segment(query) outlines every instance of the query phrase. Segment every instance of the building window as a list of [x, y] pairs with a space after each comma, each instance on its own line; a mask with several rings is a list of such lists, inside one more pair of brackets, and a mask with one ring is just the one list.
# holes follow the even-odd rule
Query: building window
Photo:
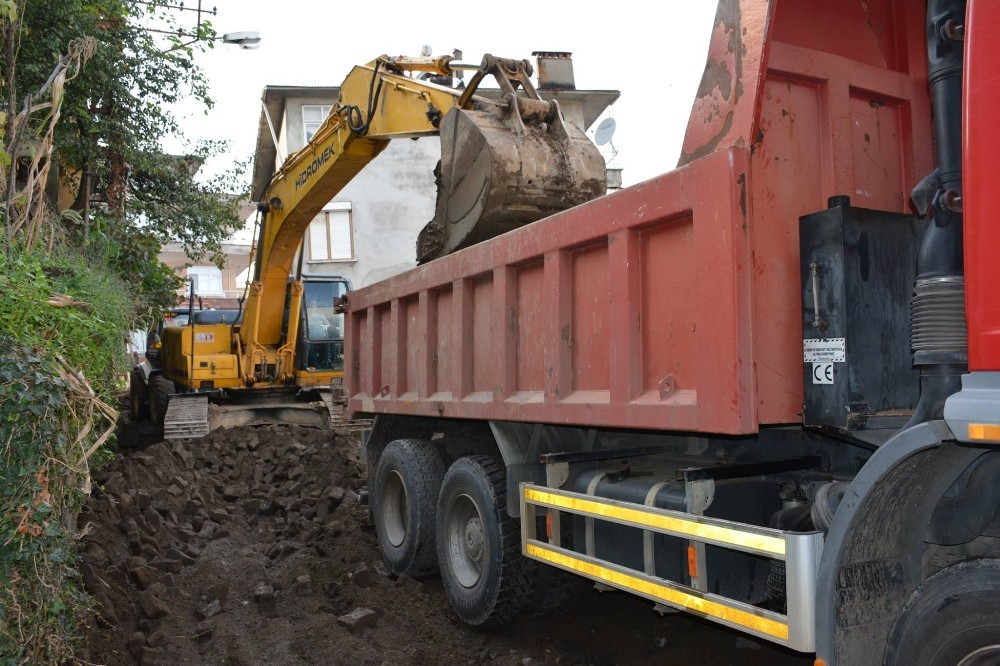
[[195, 294], [199, 296], [220, 296], [224, 295], [221, 270], [217, 267], [213, 266], [193, 266], [188, 268], [187, 275], [194, 283]]
[[351, 217], [351, 203], [336, 203], [330, 205], [319, 214], [310, 224], [308, 240], [309, 248], [308, 257], [310, 261], [348, 261], [354, 259], [353, 235]]
[[311, 139], [330, 112], [332, 107], [331, 105], [302, 105], [303, 120], [304, 142], [307, 143]]

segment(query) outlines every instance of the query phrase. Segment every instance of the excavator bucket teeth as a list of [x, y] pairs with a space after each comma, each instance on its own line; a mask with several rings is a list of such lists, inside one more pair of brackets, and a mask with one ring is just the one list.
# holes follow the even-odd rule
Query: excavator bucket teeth
[[420, 233], [417, 243], [417, 259], [421, 264], [603, 195], [606, 190], [606, 173], [604, 160], [595, 145], [573, 124], [564, 121], [553, 101], [554, 114], [546, 121], [540, 118], [525, 120], [517, 110], [518, 104], [512, 97], [487, 111], [473, 111], [454, 108], [445, 115], [440, 125], [441, 159], [437, 171], [438, 190], [435, 217]]
[[188, 395], [178, 394], [171, 397], [164, 419], [163, 434], [165, 439], [197, 438], [209, 434], [208, 401], [208, 395]]

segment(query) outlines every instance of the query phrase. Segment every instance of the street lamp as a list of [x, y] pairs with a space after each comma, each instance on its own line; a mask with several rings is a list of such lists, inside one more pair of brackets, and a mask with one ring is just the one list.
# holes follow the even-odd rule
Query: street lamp
[[139, 4], [160, 9], [168, 9], [183, 12], [193, 12], [197, 14], [194, 33], [179, 29], [170, 31], [151, 28], [140, 28], [145, 31], [155, 33], [171, 35], [180, 39], [191, 38], [183, 43], [176, 44], [163, 53], [168, 53], [177, 49], [186, 47], [197, 42], [207, 40], [218, 40], [224, 43], [238, 45], [242, 49], [254, 49], [259, 48], [261, 38], [259, 33], [251, 31], [243, 31], [228, 33], [218, 36], [208, 37], [202, 34], [203, 15], [217, 16], [217, 7], [209, 9], [202, 7], [202, 0], [197, 0], [197, 7], [186, 7], [183, 1], [178, 4], [156, 2], [149, 2], [142, 0], [134, 0]]
[[226, 33], [221, 36], [222, 43], [239, 45], [241, 49], [255, 49], [259, 48], [261, 38], [258, 32], [248, 31], [239, 31], [241, 32]]

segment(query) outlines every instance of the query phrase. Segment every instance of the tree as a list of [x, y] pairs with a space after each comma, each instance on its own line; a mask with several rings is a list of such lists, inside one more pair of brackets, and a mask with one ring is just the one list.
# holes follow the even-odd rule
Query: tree
[[[54, 125], [52, 144], [62, 180], [77, 188], [72, 214], [60, 218], [80, 245], [105, 247], [112, 265], [126, 277], [157, 275], [146, 287], [155, 290], [155, 302], [169, 299], [173, 286], [161, 267], [149, 266], [163, 242], [182, 242], [191, 257], [217, 252], [223, 240], [239, 225], [237, 196], [220, 196], [237, 191], [240, 169], [208, 181], [196, 179], [197, 168], [207, 157], [222, 152], [226, 146], [217, 143], [194, 146], [186, 157], [174, 158], [163, 155], [162, 140], [181, 131], [169, 108], [187, 95], [212, 108], [205, 78], [195, 61], [198, 52], [213, 45], [214, 32], [209, 21], [200, 22], [192, 37], [177, 35], [179, 17], [164, 1], [142, 2], [127, 0], [34, 0], [20, 4], [20, 16], [13, 0], [0, 0], [4, 32], [3, 67], [7, 116], [5, 147], [11, 147], [13, 110], [45, 86], [55, 64], [65, 57], [70, 45], [90, 38], [96, 48], [63, 91], [59, 122]], [[40, 112], [28, 124], [23, 135], [37, 137], [51, 118]], [[13, 187], [20, 178], [18, 160], [4, 169], [5, 183]]]

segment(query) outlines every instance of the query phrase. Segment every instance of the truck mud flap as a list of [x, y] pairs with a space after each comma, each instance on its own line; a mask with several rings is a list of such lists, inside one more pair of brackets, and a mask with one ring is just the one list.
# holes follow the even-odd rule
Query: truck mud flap
[[196, 438], [209, 434], [208, 401], [208, 396], [196, 394], [187, 395], [177, 394], [171, 397], [164, 419], [163, 430], [164, 439], [173, 439]]
[[[690, 612], [730, 627], [802, 652], [813, 652], [815, 648], [815, 605], [817, 572], [823, 545], [823, 536], [820, 532], [795, 533], [555, 489], [523, 482], [520, 486], [520, 504], [522, 523], [522, 553], [527, 557], [680, 610]], [[647, 533], [657, 532], [686, 539], [693, 544], [689, 557], [693, 557], [698, 545], [709, 545], [736, 550], [785, 562], [788, 610], [783, 614], [696, 588], [561, 547], [558, 527], [562, 512], [637, 528]], [[554, 529], [545, 541], [538, 538], [536, 517], [543, 512], [552, 518], [546, 522]], [[647, 548], [652, 548], [652, 540], [646, 540]]]

